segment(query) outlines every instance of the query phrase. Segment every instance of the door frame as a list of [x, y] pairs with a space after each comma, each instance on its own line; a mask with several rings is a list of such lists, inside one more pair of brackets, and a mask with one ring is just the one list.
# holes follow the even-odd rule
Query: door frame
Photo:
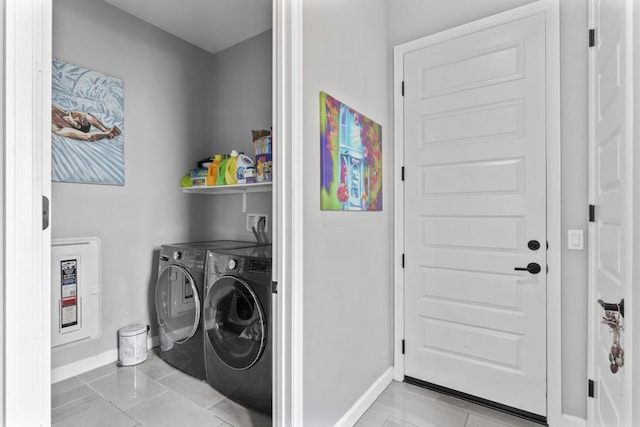
[[[4, 78], [3, 114], [4, 128], [3, 177], [2, 241], [1, 254], [4, 294], [0, 296], [2, 306], [0, 359], [2, 363], [0, 397], [0, 426], [17, 424], [48, 426], [51, 421], [50, 292], [40, 292], [43, 284], [50, 284], [51, 228], [41, 232], [42, 195], [51, 199], [51, 154], [49, 121], [51, 97], [52, 21], [52, 0], [1, 0], [4, 14], [3, 40]], [[275, 170], [273, 191], [274, 209], [274, 251], [276, 260], [272, 277], [279, 282], [278, 297], [274, 297], [275, 328], [278, 332], [274, 350], [274, 420], [277, 426], [300, 425], [302, 418], [302, 250], [302, 202], [301, 187], [292, 185], [302, 177], [302, 162], [294, 162], [302, 156], [302, 147], [292, 142], [302, 140], [302, 5], [296, 0], [273, 0], [273, 91], [274, 135], [279, 142], [279, 149], [274, 151]], [[31, 298], [19, 298], [27, 293]]]
[[273, 0], [273, 135], [277, 144], [274, 150], [273, 201], [273, 246], [274, 260], [272, 276], [277, 285], [277, 294], [273, 294], [273, 318], [276, 332], [273, 345], [274, 397], [273, 421], [276, 426], [294, 426], [303, 425], [303, 229], [303, 186], [298, 184], [303, 181], [303, 146], [298, 142], [303, 140], [302, 108], [303, 102], [303, 86], [302, 82], [303, 66], [302, 44], [303, 40], [303, 6], [300, 0]]
[[547, 421], [550, 426], [561, 426], [562, 403], [561, 372], [561, 223], [561, 168], [560, 87], [559, 0], [540, 0], [530, 4], [399, 45], [394, 48], [394, 142], [394, 249], [394, 292], [394, 380], [403, 381], [405, 370], [402, 343], [404, 336], [404, 271], [402, 265], [404, 249], [404, 185], [401, 177], [404, 155], [404, 113], [403, 96], [401, 91], [404, 72], [404, 54], [517, 19], [544, 13], [546, 24], [546, 103], [547, 143], [546, 147], [547, 181], [547, 238], [549, 247], [547, 253], [548, 270], [547, 283]]
[[4, 112], [4, 177], [3, 260], [4, 265], [3, 338], [3, 417], [0, 422], [9, 425], [49, 425], [51, 379], [50, 360], [51, 348], [50, 285], [51, 229], [42, 230], [43, 196], [51, 197], [50, 133], [52, 0], [4, 0]]

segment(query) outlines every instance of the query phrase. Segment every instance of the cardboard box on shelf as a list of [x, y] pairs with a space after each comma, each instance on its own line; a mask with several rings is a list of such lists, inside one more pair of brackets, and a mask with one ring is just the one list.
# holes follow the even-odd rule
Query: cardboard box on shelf
[[256, 167], [256, 178], [257, 182], [268, 182], [272, 181], [272, 153], [266, 154], [260, 154], [256, 155], [255, 163]]
[[191, 175], [192, 183], [193, 186], [204, 186], [206, 185], [206, 181], [208, 170], [207, 168], [196, 168], [191, 171]]
[[[272, 163], [272, 139], [270, 133], [266, 134], [256, 134], [254, 131], [254, 148], [256, 171], [256, 178], [257, 182], [268, 182], [272, 181], [273, 172]], [[266, 133], [268, 131], [261, 131]]]
[[260, 154], [271, 154], [272, 150], [272, 144], [271, 135], [267, 135], [254, 140], [254, 153], [256, 156]]

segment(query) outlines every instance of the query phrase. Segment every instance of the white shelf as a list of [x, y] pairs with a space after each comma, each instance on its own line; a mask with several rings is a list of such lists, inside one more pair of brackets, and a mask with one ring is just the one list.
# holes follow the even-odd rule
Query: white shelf
[[241, 184], [210, 186], [203, 186], [181, 187], [182, 191], [186, 193], [209, 194], [224, 194], [245, 193], [264, 192], [268, 192], [272, 190], [272, 182], [259, 182], [261, 183]]
[[243, 205], [242, 212], [246, 214], [246, 194], [249, 193], [268, 192], [272, 191], [272, 182], [259, 182], [261, 183], [241, 184], [210, 186], [203, 186], [181, 187], [181, 189], [184, 193], [201, 194], [209, 194], [213, 195], [220, 194], [243, 194]]

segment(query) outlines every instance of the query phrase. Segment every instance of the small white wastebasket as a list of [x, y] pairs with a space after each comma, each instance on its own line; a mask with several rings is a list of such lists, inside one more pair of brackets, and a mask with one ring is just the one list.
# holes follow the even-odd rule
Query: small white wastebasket
[[135, 324], [121, 328], [118, 332], [119, 342], [119, 361], [122, 366], [130, 366], [139, 364], [143, 362], [147, 359], [147, 338], [149, 330], [149, 325]]

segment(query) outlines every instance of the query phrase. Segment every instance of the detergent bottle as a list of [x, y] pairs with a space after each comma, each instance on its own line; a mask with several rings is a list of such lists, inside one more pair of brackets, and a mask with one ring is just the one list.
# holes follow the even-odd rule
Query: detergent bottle
[[255, 169], [253, 160], [248, 156], [241, 152], [238, 156], [237, 161], [237, 171], [236, 175], [238, 184], [244, 184], [248, 183], [255, 182]]
[[218, 174], [218, 169], [222, 160], [222, 156], [219, 154], [215, 154], [213, 161], [209, 167], [206, 182], [206, 186], [212, 186], [216, 185], [217, 178]]
[[216, 181], [216, 185], [225, 185], [226, 183], [225, 179], [226, 167], [228, 159], [229, 156], [225, 154], [225, 155], [222, 156], [222, 159], [218, 167], [218, 169]]
[[232, 151], [226, 165], [225, 180], [226, 184], [237, 184], [237, 167], [238, 153], [236, 150], [232, 150]]

